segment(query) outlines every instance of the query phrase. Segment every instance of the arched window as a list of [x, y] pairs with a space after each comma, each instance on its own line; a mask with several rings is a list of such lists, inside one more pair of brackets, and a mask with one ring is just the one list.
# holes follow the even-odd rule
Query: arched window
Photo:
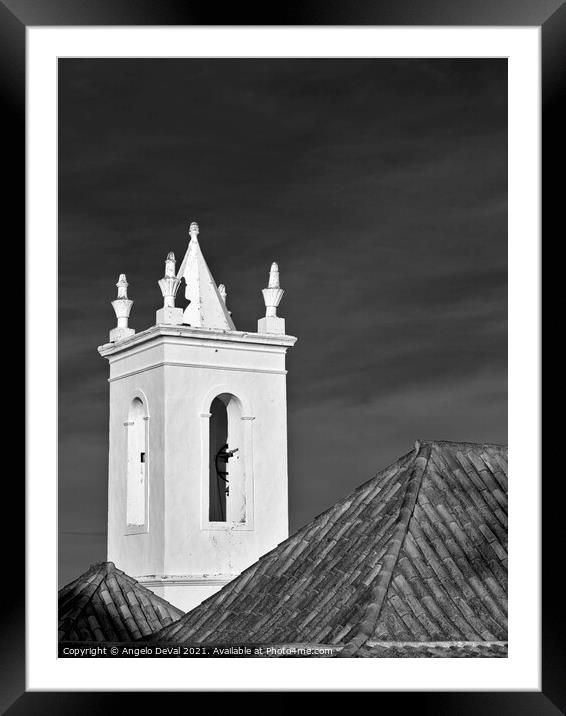
[[143, 527], [146, 521], [147, 459], [146, 412], [144, 404], [140, 398], [136, 396], [131, 403], [128, 418], [127, 459], [127, 474], [126, 521], [129, 528]]
[[236, 397], [227, 393], [218, 396], [213, 400], [210, 408], [209, 459], [209, 522], [231, 522], [244, 523], [246, 518], [245, 472], [243, 468], [243, 435], [240, 404]]

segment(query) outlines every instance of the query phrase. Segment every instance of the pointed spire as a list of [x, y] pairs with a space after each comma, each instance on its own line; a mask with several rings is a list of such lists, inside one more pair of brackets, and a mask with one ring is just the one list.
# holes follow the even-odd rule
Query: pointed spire
[[199, 229], [197, 222], [191, 222], [189, 229], [190, 242], [176, 278], [185, 280], [185, 296], [189, 303], [184, 312], [182, 323], [197, 327], [214, 328], [224, 330], [235, 330], [234, 324], [226, 307], [225, 302], [216, 285], [202, 253], [198, 239]]
[[181, 279], [175, 276], [175, 271], [176, 263], [174, 253], [169, 251], [165, 263], [165, 275], [158, 282], [163, 298], [163, 308], [156, 311], [156, 325], [162, 324], [173, 325], [178, 325], [183, 323], [183, 310], [180, 308], [175, 308], [175, 298]]
[[263, 333], [268, 333], [285, 334], [285, 323], [284, 319], [277, 316], [277, 309], [285, 291], [280, 286], [279, 268], [277, 263], [273, 262], [270, 269], [268, 287], [263, 289], [262, 292], [266, 309], [266, 316], [258, 321], [258, 332]]
[[170, 252], [167, 256], [165, 263], [165, 276], [157, 282], [161, 290], [164, 301], [164, 307], [174, 307], [176, 293], [181, 282], [181, 279], [176, 277], [175, 272], [175, 267], [176, 263], [174, 253]]
[[117, 326], [110, 331], [109, 338], [109, 342], [115, 342], [135, 334], [135, 330], [128, 327], [128, 321], [133, 301], [129, 299], [127, 293], [128, 283], [125, 274], [120, 274], [118, 281], [116, 284], [117, 290], [117, 298], [111, 304], [114, 310], [117, 320]]

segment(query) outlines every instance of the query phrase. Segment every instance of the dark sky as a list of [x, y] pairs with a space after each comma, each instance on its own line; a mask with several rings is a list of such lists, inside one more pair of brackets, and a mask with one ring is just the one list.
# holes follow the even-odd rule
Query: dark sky
[[287, 332], [300, 338], [288, 355], [290, 526], [292, 532], [411, 448], [417, 438], [507, 442], [507, 72], [505, 60], [333, 59], [299, 60], [101, 60], [59, 60], [59, 473], [60, 585], [105, 556], [108, 425], [108, 363], [96, 353], [115, 321], [111, 305], [119, 272], [127, 273], [134, 305], [130, 324], [139, 331], [153, 325], [162, 300], [157, 284], [168, 250], [181, 259], [187, 246], [189, 221], [199, 221], [201, 247], [217, 282], [227, 285], [229, 305], [238, 330], [254, 330], [264, 311], [261, 293], [272, 260], [278, 260], [285, 294], [279, 313], [287, 319]]

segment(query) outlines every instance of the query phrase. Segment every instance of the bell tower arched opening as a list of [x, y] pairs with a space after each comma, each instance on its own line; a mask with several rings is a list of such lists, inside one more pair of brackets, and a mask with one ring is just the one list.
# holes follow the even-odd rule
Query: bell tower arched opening
[[208, 518], [210, 522], [234, 523], [242, 523], [246, 521], [246, 492], [244, 462], [245, 458], [244, 453], [241, 404], [234, 395], [224, 393], [213, 399], [210, 407], [209, 438], [209, 497]]

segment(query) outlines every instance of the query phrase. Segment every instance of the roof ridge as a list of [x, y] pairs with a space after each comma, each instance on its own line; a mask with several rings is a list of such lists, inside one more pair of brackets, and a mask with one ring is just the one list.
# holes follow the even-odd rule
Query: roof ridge
[[[133, 577], [117, 567], [113, 562], [106, 562], [102, 564], [108, 565], [107, 574], [113, 573], [128, 583], [134, 590], [139, 589], [142, 594], [149, 595], [151, 601], [155, 601], [169, 608], [184, 614], [183, 610], [176, 607], [165, 599], [148, 588], [134, 577]], [[123, 591], [118, 581], [118, 584], [123, 594]], [[127, 600], [125, 593], [124, 596]]]
[[[303, 525], [290, 536], [278, 544], [282, 544], [301, 532], [303, 530], [311, 526], [313, 522], [321, 518], [345, 503], [353, 500], [356, 495], [360, 492], [367, 489], [376, 482], [383, 479], [385, 474], [395, 466], [407, 459], [410, 458], [411, 454], [418, 450], [417, 446], [420, 442], [417, 440], [414, 448], [409, 451], [380, 470], [370, 478], [356, 487], [332, 505], [317, 514], [308, 522]], [[412, 463], [408, 462], [405, 469]]]
[[95, 575], [96, 575], [92, 582], [84, 586], [86, 587], [90, 586], [96, 582], [96, 588], [92, 590], [92, 594], [88, 600], [85, 604], [83, 608], [90, 602], [94, 593], [98, 588], [102, 580], [107, 572], [105, 568], [105, 562], [101, 562], [99, 563], [93, 563], [88, 571], [93, 570]]
[[424, 445], [438, 446], [447, 445], [459, 445], [483, 447], [507, 448], [508, 447], [507, 443], [483, 442], [448, 440], [436, 440], [417, 440], [417, 443]]
[[95, 562], [90, 564], [89, 568], [84, 572], [79, 575], [74, 579], [70, 582], [59, 589], [57, 593], [60, 593], [71, 588], [74, 584], [80, 581], [84, 581], [87, 575], [88, 575], [92, 572], [96, 572], [104, 562]]
[[[314, 522], [322, 518], [332, 512], [347, 502], [351, 502], [358, 492], [368, 488], [370, 485], [383, 478], [384, 474], [400, 462], [410, 457], [411, 453], [419, 452], [417, 446], [420, 441], [416, 441], [414, 448], [406, 453], [396, 460], [392, 462], [363, 483], [357, 486], [346, 495], [330, 506], [314, 516], [313, 518], [304, 524], [270, 550], [259, 557], [257, 561], [241, 572], [240, 576], [256, 567], [267, 559], [277, 550], [284, 545], [300, 537], [302, 533], [311, 528]], [[215, 593], [201, 603], [211, 600], [215, 597]], [[409, 461], [405, 468], [407, 470], [411, 463]]]
[[422, 478], [426, 470], [431, 451], [431, 445], [416, 440], [413, 460], [405, 469], [412, 469], [399, 511], [399, 515], [386, 552], [382, 558], [383, 567], [374, 578], [371, 599], [365, 610], [356, 635], [346, 643], [338, 656], [342, 658], [351, 657], [368, 641], [373, 633], [379, 617], [399, 555], [401, 547], [404, 541], [422, 482]]

